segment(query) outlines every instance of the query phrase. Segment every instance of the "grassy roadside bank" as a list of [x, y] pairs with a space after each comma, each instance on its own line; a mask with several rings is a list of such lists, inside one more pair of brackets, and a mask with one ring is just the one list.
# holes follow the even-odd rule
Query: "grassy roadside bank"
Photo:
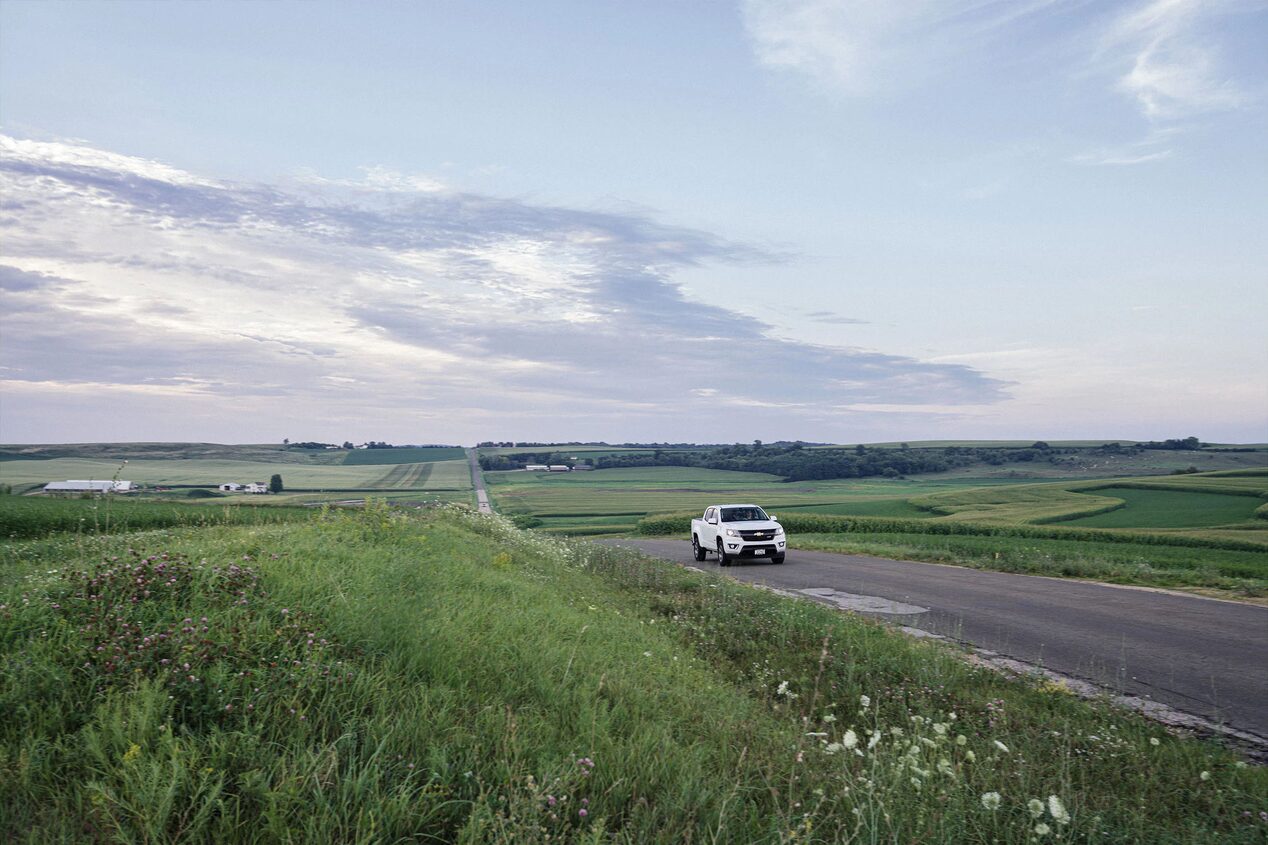
[[966, 665], [937, 645], [909, 641], [878, 625], [617, 550], [555, 540], [450, 510], [420, 518], [369, 507], [312, 524], [168, 529], [130, 536], [58, 537], [6, 546], [0, 574], [0, 711], [0, 835], [14, 841], [332, 841], [909, 842], [1261, 842], [1268, 826], [1259, 816], [1268, 776], [1211, 745], [1177, 738], [1139, 718], [1088, 704], [1054, 688], [1009, 680]]

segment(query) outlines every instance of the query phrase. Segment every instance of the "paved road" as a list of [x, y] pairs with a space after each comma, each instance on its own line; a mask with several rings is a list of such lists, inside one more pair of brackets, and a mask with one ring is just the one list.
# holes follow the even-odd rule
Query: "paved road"
[[493, 513], [482, 476], [476, 449], [465, 449], [469, 461], [473, 485], [477, 497], [478, 509], [479, 513]]
[[967, 568], [842, 554], [790, 550], [785, 564], [747, 563], [720, 570], [713, 555], [701, 564], [694, 563], [688, 542], [672, 540], [611, 540], [667, 560], [712, 569], [744, 581], [761, 583], [951, 638], [1094, 683], [1116, 692], [1143, 697], [1268, 739], [1268, 608], [1189, 596], [1067, 580], [981, 571]]

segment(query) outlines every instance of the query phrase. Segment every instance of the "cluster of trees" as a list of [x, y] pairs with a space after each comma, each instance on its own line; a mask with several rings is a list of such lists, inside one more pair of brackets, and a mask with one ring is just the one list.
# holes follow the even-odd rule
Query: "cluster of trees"
[[1168, 439], [1164, 441], [1149, 441], [1135, 444], [1137, 448], [1149, 450], [1192, 451], [1197, 451], [1210, 444], [1204, 444], [1197, 437], [1192, 436], [1181, 439]]
[[[1114, 442], [1093, 449], [1055, 448], [1043, 440], [1026, 447], [955, 446], [913, 449], [904, 443], [897, 448], [842, 447], [809, 449], [805, 442], [754, 443], [712, 446], [685, 444], [645, 445], [646, 451], [604, 456], [583, 461], [598, 469], [628, 467], [677, 466], [770, 473], [791, 481], [873, 477], [895, 478], [913, 474], [941, 472], [983, 463], [993, 466], [1042, 462], [1061, 463], [1062, 456], [1091, 451], [1130, 455], [1144, 449], [1197, 450], [1205, 446], [1195, 437], [1123, 446]], [[522, 468], [526, 464], [552, 464], [575, 463], [564, 451], [529, 451], [480, 457], [481, 468], [496, 471]]]
[[1012, 460], [1035, 460], [1039, 453], [1035, 450], [941, 449], [904, 450], [900, 449], [867, 449], [861, 446], [848, 449], [806, 449], [797, 444], [781, 446], [732, 446], [703, 452], [671, 451], [601, 457], [596, 462], [596, 468], [663, 465], [674, 466], [698, 466], [703, 468], [771, 473], [790, 481], [872, 477], [899, 477], [911, 474], [940, 472], [977, 463], [988, 458], [1002, 463]]
[[521, 469], [527, 464], [560, 465], [564, 464], [573, 465], [579, 464], [594, 465], [595, 461], [590, 458], [585, 458], [574, 460], [572, 456], [562, 452], [553, 451], [549, 452], [523, 452], [504, 455], [480, 455], [479, 462], [483, 471], [496, 471]]

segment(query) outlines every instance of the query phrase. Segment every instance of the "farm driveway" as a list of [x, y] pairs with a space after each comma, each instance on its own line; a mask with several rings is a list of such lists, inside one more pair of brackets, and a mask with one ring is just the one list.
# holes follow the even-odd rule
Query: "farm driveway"
[[697, 565], [685, 540], [605, 540], [667, 560], [717, 571], [742, 581], [763, 584], [944, 636], [1067, 675], [1082, 678], [1114, 692], [1138, 696], [1268, 739], [1268, 608], [1176, 594], [1068, 580], [993, 572], [951, 566], [833, 553], [791, 550], [784, 565], [750, 562], [720, 570], [713, 556]]

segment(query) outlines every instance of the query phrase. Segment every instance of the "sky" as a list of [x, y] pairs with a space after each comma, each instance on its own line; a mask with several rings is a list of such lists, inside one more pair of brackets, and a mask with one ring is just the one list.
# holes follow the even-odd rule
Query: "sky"
[[400, 443], [473, 443], [483, 440], [686, 442], [1200, 437], [1213, 442], [1268, 442], [1268, 1], [741, 0], [737, 2], [37, 2], [0, 0], [0, 442], [379, 440]]

